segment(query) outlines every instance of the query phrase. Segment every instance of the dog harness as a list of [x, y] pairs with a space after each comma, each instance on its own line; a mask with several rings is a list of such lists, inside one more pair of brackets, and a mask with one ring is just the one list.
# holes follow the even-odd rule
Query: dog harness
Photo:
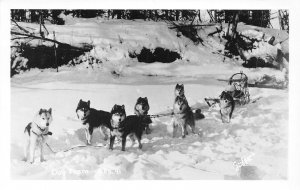
[[[33, 134], [35, 134], [37, 136], [41, 136], [41, 137], [49, 135], [53, 135], [51, 134], [53, 133], [47, 130], [46, 129], [48, 128], [43, 129], [38, 125], [34, 122], [31, 122], [35, 124], [38, 129], [39, 129], [41, 133], [39, 134], [36, 132], [32, 130], [31, 130]], [[30, 127], [31, 129], [31, 126]]]

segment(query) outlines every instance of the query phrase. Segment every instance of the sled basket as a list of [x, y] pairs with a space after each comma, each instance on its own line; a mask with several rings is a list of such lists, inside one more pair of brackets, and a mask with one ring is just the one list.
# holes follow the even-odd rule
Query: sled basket
[[234, 91], [231, 92], [231, 94], [234, 100], [242, 105], [246, 104], [250, 102], [250, 96], [248, 86], [248, 78], [246, 74], [244, 74], [241, 70], [241, 72], [233, 74], [229, 79], [228, 83], [229, 85], [234, 87]]

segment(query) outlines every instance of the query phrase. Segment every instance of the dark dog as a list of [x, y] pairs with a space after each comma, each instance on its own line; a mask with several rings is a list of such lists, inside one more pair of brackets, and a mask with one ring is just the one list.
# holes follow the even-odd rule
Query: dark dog
[[123, 104], [122, 106], [118, 105], [114, 105], [114, 106], [111, 111], [111, 115], [112, 115], [111, 119], [111, 123], [110, 144], [110, 149], [112, 150], [113, 148], [115, 137], [121, 137], [122, 143], [122, 151], [125, 151], [126, 141], [127, 136], [133, 133], [136, 137], [138, 141], [140, 150], [142, 148], [141, 139], [143, 132], [142, 122], [142, 118], [136, 115], [131, 115], [126, 117], [125, 107]]
[[134, 113], [138, 116], [143, 120], [143, 127], [145, 131], [146, 134], [150, 134], [151, 131], [149, 127], [149, 124], [153, 123], [152, 122], [149, 116], [148, 117], [148, 112], [150, 108], [147, 97], [141, 98], [143, 97], [139, 97], [137, 100], [137, 101], [134, 108]]
[[85, 102], [80, 99], [80, 100], [76, 109], [76, 112], [78, 117], [81, 121], [84, 126], [85, 131], [86, 135], [87, 144], [90, 145], [91, 143], [91, 139], [94, 129], [99, 127], [101, 132], [104, 136], [104, 140], [108, 140], [110, 126], [111, 114], [108, 112], [100, 110], [96, 110], [96, 109], [90, 107], [90, 101]]
[[233, 98], [230, 92], [224, 91], [223, 91], [220, 96], [220, 110], [221, 118], [223, 123], [229, 123], [231, 119], [232, 115], [233, 112], [235, 107], [235, 103]]

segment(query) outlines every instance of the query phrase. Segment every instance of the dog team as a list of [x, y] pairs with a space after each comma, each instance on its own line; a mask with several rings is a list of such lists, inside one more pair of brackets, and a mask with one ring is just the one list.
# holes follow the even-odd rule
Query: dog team
[[[141, 139], [144, 132], [148, 135], [152, 130], [148, 127], [152, 122], [148, 112], [150, 108], [147, 97], [139, 97], [134, 107], [134, 111], [135, 115], [126, 115], [125, 106], [115, 104], [110, 112], [95, 109], [90, 107], [90, 101], [84, 101], [80, 99], [77, 108], [75, 110], [78, 118], [81, 122], [85, 131], [87, 145], [91, 145], [91, 140], [94, 129], [99, 128], [103, 136], [105, 141], [109, 140], [109, 149], [113, 149], [115, 138], [121, 139], [122, 146], [120, 150], [125, 151], [127, 135], [134, 142], [136, 137], [139, 145], [139, 149], [142, 149]], [[40, 109], [32, 121], [26, 127], [24, 132], [26, 136], [26, 142], [24, 148], [24, 160], [33, 163], [34, 161], [35, 150], [39, 148], [41, 152], [40, 161], [44, 161], [43, 150], [48, 136], [53, 134], [48, 130], [52, 120], [52, 108], [48, 109]], [[179, 127], [181, 127], [181, 137], [184, 138], [188, 135], [187, 128], [190, 128], [191, 132], [195, 135], [195, 121], [194, 114], [185, 96], [183, 84], [177, 84], [175, 87], [175, 99], [173, 105], [173, 117], [172, 121], [173, 133], [173, 137], [175, 137]], [[222, 92], [220, 99], [220, 113], [223, 122], [229, 122], [234, 108], [234, 102], [231, 96], [226, 92]]]

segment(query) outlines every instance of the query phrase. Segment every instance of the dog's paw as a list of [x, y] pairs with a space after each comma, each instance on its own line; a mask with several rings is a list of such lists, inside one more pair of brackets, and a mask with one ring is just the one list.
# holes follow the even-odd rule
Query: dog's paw
[[41, 157], [40, 162], [46, 162], [47, 160], [43, 158], [42, 159]]
[[125, 151], [125, 148], [122, 148], [121, 151]]
[[139, 146], [139, 149], [142, 149], [143, 145], [141, 143]]
[[178, 139], [183, 139], [187, 136], [183, 135]]
[[203, 131], [199, 131], [196, 135], [197, 135], [201, 138], [204, 136]]

